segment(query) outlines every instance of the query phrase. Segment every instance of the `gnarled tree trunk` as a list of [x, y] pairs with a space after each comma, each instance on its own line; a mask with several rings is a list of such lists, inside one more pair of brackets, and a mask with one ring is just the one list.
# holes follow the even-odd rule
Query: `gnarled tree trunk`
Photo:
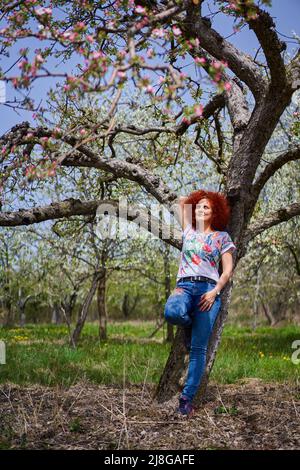
[[71, 336], [70, 343], [71, 346], [74, 347], [77, 345], [81, 332], [87, 317], [90, 305], [92, 301], [98, 285], [100, 273], [96, 272], [93, 277], [92, 283], [88, 293], [85, 299], [82, 307], [79, 313], [76, 325], [73, 332]]

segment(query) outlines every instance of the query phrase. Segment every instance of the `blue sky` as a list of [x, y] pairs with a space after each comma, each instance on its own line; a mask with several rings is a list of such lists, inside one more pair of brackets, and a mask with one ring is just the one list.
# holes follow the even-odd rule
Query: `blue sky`
[[[293, 31], [300, 36], [300, 26], [299, 22], [300, 14], [300, 0], [273, 0], [271, 8], [265, 7], [271, 14], [276, 24], [276, 27], [281, 39], [287, 41], [288, 50], [291, 51], [296, 47], [295, 41], [291, 38], [284, 37], [291, 36]], [[12, 126], [25, 120], [27, 120], [33, 123], [32, 112], [19, 111], [19, 114], [7, 107], [0, 104], [1, 119], [0, 122], [0, 135], [9, 130]], [[244, 28], [240, 33], [231, 36], [228, 40], [244, 51], [252, 55], [256, 52], [258, 44], [253, 32], [248, 30], [248, 28]], [[41, 79], [34, 83], [33, 91], [36, 103], [41, 101], [45, 102], [47, 92], [50, 86], [54, 85], [55, 79]], [[220, 13], [213, 18], [213, 27], [221, 34], [226, 37], [232, 34], [232, 20]], [[9, 59], [2, 60], [2, 69], [8, 68], [18, 59], [18, 50], [25, 45], [19, 45], [13, 49], [13, 53]], [[6, 99], [13, 100], [15, 92], [11, 86], [6, 86]], [[38, 41], [31, 41], [26, 44], [34, 49], [38, 46]], [[213, 2], [207, 2], [203, 14], [209, 14], [208, 5]], [[75, 65], [75, 61], [68, 65], [71, 69]], [[216, 11], [216, 7], [212, 7], [210, 11]], [[0, 97], [3, 92], [0, 86]], [[64, 71], [66, 67], [64, 64]]]

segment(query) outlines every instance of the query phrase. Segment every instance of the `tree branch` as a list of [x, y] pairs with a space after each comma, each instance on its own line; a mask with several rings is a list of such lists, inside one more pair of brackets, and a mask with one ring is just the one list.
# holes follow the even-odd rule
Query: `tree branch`
[[286, 42], [280, 41], [275, 30], [276, 25], [268, 12], [260, 9], [258, 6], [254, 6], [257, 14], [257, 18], [248, 20], [247, 21], [249, 28], [253, 30], [264, 52], [270, 72], [271, 78], [271, 86], [284, 88], [286, 84], [286, 70], [283, 58], [280, 53], [286, 49]]
[[154, 175], [140, 165], [131, 163], [127, 161], [121, 160], [115, 158], [101, 157], [94, 153], [85, 145], [79, 144], [76, 138], [72, 137], [65, 137], [63, 140], [80, 152], [75, 158], [72, 155], [64, 157], [61, 162], [63, 166], [72, 167], [91, 167], [100, 169], [104, 171], [112, 173], [116, 177], [121, 177], [136, 182], [147, 190], [147, 192], [151, 194], [162, 204], [169, 204], [176, 199], [177, 194], [170, 189], [161, 179], [160, 177]]
[[[230, 89], [220, 95], [224, 96], [225, 102], [222, 106], [223, 108], [226, 104], [235, 134], [245, 129], [250, 118], [250, 113], [244, 93], [243, 85], [236, 77], [232, 78], [224, 71], [220, 74], [222, 75], [222, 80], [225, 81], [231, 85]], [[209, 74], [209, 69], [212, 64], [213, 59], [203, 48], [194, 46], [190, 53], [190, 55], [195, 58], [200, 56], [205, 58], [206, 62], [202, 66], [205, 71]], [[207, 109], [209, 115], [212, 114], [211, 110]], [[211, 104], [213, 105], [214, 101], [212, 99]], [[216, 101], [218, 94], [214, 98]], [[205, 117], [210, 117], [206, 115]]]
[[224, 93], [220, 93], [222, 94], [217, 94], [213, 96], [211, 100], [207, 103], [203, 109], [203, 112], [201, 117], [194, 115], [189, 119], [189, 123], [181, 122], [175, 129], [175, 133], [178, 135], [182, 135], [188, 128], [190, 126], [204, 119], [208, 119], [211, 116], [218, 110], [224, 108], [225, 104], [225, 97]]
[[[141, 185], [161, 203], [169, 205], [178, 196], [164, 183], [160, 177], [154, 175], [139, 164], [129, 162], [130, 158], [126, 161], [115, 158], [100, 157], [97, 153], [93, 152], [80, 140], [72, 136], [64, 135], [60, 139], [82, 154], [68, 152], [64, 155], [58, 158], [57, 163], [69, 167], [94, 167], [113, 174], [117, 178], [126, 178], [135, 182]], [[202, 119], [206, 119], [212, 115], [216, 110], [221, 108], [225, 103], [223, 95], [217, 94], [212, 99], [204, 108], [202, 117], [193, 116], [189, 124], [183, 123], [173, 128], [169, 129], [164, 127], [158, 128], [149, 128], [139, 129], [134, 126], [125, 128], [119, 127], [112, 130], [109, 135], [124, 132], [139, 135], [152, 132], [167, 132], [179, 135], [183, 134], [190, 125], [197, 122]], [[12, 146], [29, 145], [25, 137], [28, 133], [32, 134], [33, 138], [39, 139], [43, 137], [52, 137], [52, 131], [44, 127], [39, 127], [35, 129], [31, 128], [28, 122], [24, 122], [14, 127], [0, 138], [0, 145], [4, 146], [8, 144], [11, 148]], [[98, 139], [101, 137], [94, 134], [92, 140]], [[90, 137], [82, 141], [90, 141]]]
[[296, 271], [298, 275], [299, 277], [300, 275], [300, 265], [299, 258], [296, 251], [293, 246], [293, 245], [288, 242], [284, 243], [292, 254], [294, 258], [295, 262]]
[[270, 163], [269, 163], [259, 175], [256, 180], [253, 184], [252, 189], [253, 199], [256, 201], [262, 189], [266, 183], [275, 173], [279, 169], [288, 162], [298, 160], [300, 159], [300, 146], [283, 153], [278, 156]]
[[300, 87], [300, 47], [292, 60], [291, 60], [290, 64], [287, 67], [287, 72], [289, 84], [292, 90], [292, 93], [299, 89]]
[[300, 203], [293, 203], [283, 208], [281, 208], [258, 220], [252, 223], [247, 229], [243, 238], [242, 245], [247, 245], [250, 240], [254, 238], [261, 233], [271, 227], [279, 224], [283, 222], [287, 221], [296, 216], [300, 216]]
[[208, 21], [200, 16], [197, 6], [191, 0], [187, 2], [186, 17], [182, 23], [182, 27], [184, 34], [187, 39], [194, 38], [198, 38], [202, 47], [211, 55], [219, 60], [226, 60], [230, 69], [235, 73], [237, 77], [245, 83], [250, 89], [257, 100], [263, 95], [267, 84], [255, 62], [251, 56], [239, 50], [229, 42], [222, 37], [219, 33], [212, 29]]

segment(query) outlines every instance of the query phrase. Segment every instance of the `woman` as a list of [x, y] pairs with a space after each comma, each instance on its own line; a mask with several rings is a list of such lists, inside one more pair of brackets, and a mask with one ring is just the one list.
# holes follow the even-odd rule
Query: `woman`
[[[170, 324], [183, 326], [185, 333], [185, 346], [190, 351], [188, 373], [185, 385], [179, 399], [178, 413], [190, 416], [194, 411], [192, 401], [199, 387], [206, 365], [206, 358], [207, 348], [214, 323], [220, 310], [221, 304], [220, 292], [232, 275], [233, 264], [232, 253], [236, 248], [230, 236], [225, 230], [229, 220], [230, 208], [226, 198], [222, 193], [200, 190], [192, 193], [187, 197], [179, 197], [179, 217], [183, 230], [183, 243], [177, 281], [176, 288], [167, 301], [165, 308], [165, 318]], [[218, 268], [220, 259], [222, 260], [222, 275], [219, 276]]]

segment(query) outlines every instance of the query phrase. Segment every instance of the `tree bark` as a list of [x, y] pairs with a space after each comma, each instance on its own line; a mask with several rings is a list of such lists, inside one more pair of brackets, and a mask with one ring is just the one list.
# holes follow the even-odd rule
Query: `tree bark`
[[180, 386], [180, 382], [185, 371], [187, 363], [186, 358], [186, 354], [184, 346], [183, 337], [183, 329], [178, 327], [176, 332], [174, 341], [172, 345], [172, 348], [165, 367], [157, 388], [155, 392], [155, 397], [158, 402], [163, 402], [168, 400], [172, 398], [178, 391]]
[[62, 321], [62, 314], [60, 306], [58, 303], [54, 303], [52, 312], [52, 316], [51, 323], [57, 325], [61, 323]]
[[100, 340], [106, 340], [107, 338], [107, 318], [106, 295], [106, 271], [104, 268], [103, 276], [100, 277], [97, 288], [97, 306], [99, 321], [99, 336]]
[[[158, 402], [163, 402], [171, 399], [174, 395], [180, 391], [183, 385], [187, 370], [188, 358], [184, 345], [182, 328], [177, 328], [177, 330], [170, 354], [157, 388], [155, 393], [155, 397]], [[196, 404], [202, 403], [205, 398], [209, 376], [214, 363], [216, 354], [220, 341], [223, 329], [227, 316], [227, 310], [231, 295], [232, 287], [232, 281], [229, 281], [222, 291], [221, 297], [222, 303], [220, 311], [215, 324], [213, 330], [208, 346], [206, 368], [197, 394], [194, 400]]]
[[[165, 291], [165, 300], [166, 302], [169, 297], [171, 292], [171, 285], [170, 264], [170, 248], [168, 244], [164, 252], [164, 271], [165, 277], [164, 275]], [[174, 326], [169, 323], [167, 323], [167, 331], [166, 342], [168, 342], [172, 343], [174, 340]]]
[[268, 303], [267, 303], [262, 300], [261, 301], [263, 309], [263, 310], [268, 321], [270, 325], [270, 326], [274, 326], [276, 323], [276, 321], [274, 317], [271, 309]]
[[71, 336], [70, 343], [71, 347], [76, 347], [83, 327], [87, 317], [90, 305], [92, 301], [97, 288], [97, 286], [99, 279], [99, 273], [95, 273], [93, 277], [93, 279], [92, 284], [88, 293], [85, 299], [82, 307], [79, 313], [76, 325]]

